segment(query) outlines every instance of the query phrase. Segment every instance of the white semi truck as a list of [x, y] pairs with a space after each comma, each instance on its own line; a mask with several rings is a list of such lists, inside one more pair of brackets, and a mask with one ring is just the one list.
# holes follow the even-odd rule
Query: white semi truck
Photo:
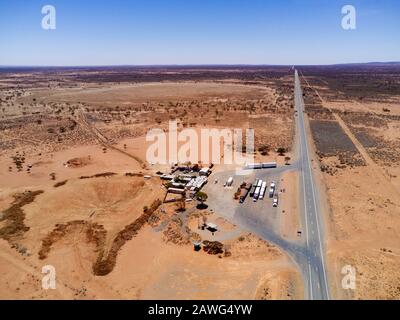
[[277, 163], [275, 162], [268, 162], [266, 163], [262, 163], [262, 168], [275, 168], [277, 167]]
[[275, 190], [276, 184], [275, 186], [275, 182], [271, 182], [269, 192], [269, 198], [273, 198]]
[[256, 202], [259, 196], [261, 188], [260, 186], [257, 186], [254, 194], [253, 201]]
[[267, 183], [264, 181], [262, 184], [259, 196], [259, 200], [262, 200], [264, 197], [266, 189]]
[[264, 163], [250, 163], [245, 166], [245, 169], [256, 169], [271, 168], [275, 168], [277, 167], [277, 163], [275, 162], [268, 162]]
[[226, 183], [226, 185], [227, 187], [232, 186], [233, 182], [233, 177], [229, 177]]

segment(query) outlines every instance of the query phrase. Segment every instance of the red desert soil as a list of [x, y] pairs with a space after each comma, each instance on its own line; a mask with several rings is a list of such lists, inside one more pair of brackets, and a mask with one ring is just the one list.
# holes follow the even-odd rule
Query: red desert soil
[[[110, 298], [139, 299], [294, 299], [303, 297], [303, 286], [297, 270], [290, 259], [277, 248], [235, 228], [216, 214], [209, 215], [222, 226], [221, 234], [230, 240], [216, 242], [206, 234], [200, 235], [180, 217], [176, 204], [160, 204], [156, 199], [163, 199], [165, 189], [155, 174], [157, 170], [168, 170], [166, 166], [145, 166], [145, 134], [149, 128], [167, 129], [169, 120], [177, 120], [179, 128], [255, 128], [257, 158], [274, 157], [277, 147], [290, 149], [293, 124], [292, 80], [285, 70], [270, 70], [193, 72], [192, 80], [214, 77], [222, 82], [176, 82], [187, 78], [188, 72], [154, 74], [155, 79], [174, 76], [175, 82], [136, 84], [103, 81], [114, 77], [113, 73], [52, 74], [43, 78], [41, 74], [23, 75], [20, 79], [21, 89], [0, 90], [2, 120], [0, 124], [0, 204], [1, 214], [0, 229], [8, 242], [0, 239], [0, 269], [4, 275], [0, 281], [0, 297], [7, 299], [105, 299]], [[57, 290], [43, 290], [41, 286], [43, 265], [54, 265], [57, 273]], [[212, 250], [194, 252], [191, 239], [212, 241]], [[25, 201], [14, 200], [13, 196], [31, 190]], [[49, 89], [44, 83], [54, 76], [58, 85]], [[148, 75], [134, 73], [125, 75], [137, 80]], [[194, 209], [187, 221], [192, 221], [199, 213]], [[12, 77], [1, 86], [7, 86], [14, 82]]]
[[[317, 149], [326, 151], [320, 153], [321, 169], [324, 173], [324, 180], [327, 187], [327, 196], [331, 208], [329, 216], [330, 236], [327, 245], [327, 252], [333, 296], [340, 299], [400, 299], [400, 273], [397, 267], [400, 262], [400, 194], [398, 174], [399, 170], [399, 162], [393, 160], [399, 158], [399, 150], [396, 146], [396, 132], [384, 138], [384, 132], [398, 126], [400, 122], [398, 115], [400, 104], [397, 97], [379, 92], [371, 96], [372, 90], [384, 90], [385, 86], [370, 85], [382, 76], [378, 72], [375, 77], [346, 88], [347, 94], [331, 89], [337, 85], [336, 78], [327, 77], [325, 84], [318, 83], [310, 92], [317, 92], [312, 101], [319, 105], [320, 114], [329, 114], [346, 138], [336, 139], [342, 145], [351, 143], [351, 158], [344, 158], [339, 150], [331, 150], [331, 135], [324, 137], [322, 131], [315, 136]], [[342, 269], [348, 265], [354, 267], [356, 272], [356, 290], [345, 290], [342, 286]], [[348, 73], [345, 77], [347, 82], [350, 77]], [[311, 118], [316, 118], [315, 114], [311, 113]], [[357, 102], [353, 94], [360, 99]], [[314, 79], [307, 79], [316, 84]]]

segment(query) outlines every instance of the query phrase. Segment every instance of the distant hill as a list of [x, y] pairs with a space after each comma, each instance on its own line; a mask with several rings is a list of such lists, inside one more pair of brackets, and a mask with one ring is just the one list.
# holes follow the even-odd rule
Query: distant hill
[[334, 64], [337, 65], [344, 65], [355, 66], [359, 65], [378, 66], [396, 66], [400, 65], [400, 61], [394, 61], [390, 62], [373, 62], [361, 63], [357, 63], [339, 64]]

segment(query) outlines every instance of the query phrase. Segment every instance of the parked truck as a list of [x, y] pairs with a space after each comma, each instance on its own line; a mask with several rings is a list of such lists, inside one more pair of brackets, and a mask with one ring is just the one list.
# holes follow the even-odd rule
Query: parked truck
[[245, 167], [245, 169], [260, 169], [262, 168], [262, 164], [260, 163], [249, 163], [251, 164], [247, 164]]
[[277, 167], [277, 163], [275, 162], [268, 162], [264, 163], [250, 163], [245, 166], [245, 169], [256, 169], [271, 168], [275, 168]]
[[258, 184], [259, 179], [256, 179], [251, 188], [250, 192], [250, 196], [253, 197], [257, 186]]
[[226, 185], [227, 187], [232, 186], [233, 182], [233, 177], [229, 177], [226, 183]]
[[260, 193], [261, 187], [257, 186], [254, 194], [253, 201], [256, 202], [258, 198]]
[[273, 198], [274, 194], [274, 190], [275, 189], [271, 188], [269, 190], [269, 198]]
[[258, 199], [261, 200], [263, 200], [265, 193], [265, 188], [261, 187], [259, 197]]
[[242, 203], [244, 202], [252, 187], [252, 185], [248, 183], [249, 184], [246, 184], [244, 188], [241, 189], [241, 193], [239, 198], [239, 202]]
[[266, 163], [262, 163], [262, 168], [275, 168], [277, 167], [277, 163], [275, 162], [268, 162]]
[[264, 181], [262, 184], [259, 197], [259, 200], [262, 200], [264, 197], [266, 189], [267, 183]]
[[275, 186], [276, 188], [275, 182], [271, 182], [269, 192], [269, 198], [273, 198], [275, 191]]
[[251, 197], [253, 197], [256, 189], [256, 187], [254, 184], [251, 188], [249, 193]]

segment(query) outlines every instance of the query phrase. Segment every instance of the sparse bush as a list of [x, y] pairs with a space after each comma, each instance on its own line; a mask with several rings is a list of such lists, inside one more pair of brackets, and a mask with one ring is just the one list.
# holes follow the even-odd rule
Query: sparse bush
[[262, 155], [264, 156], [269, 154], [270, 148], [268, 145], [263, 145], [259, 147], [258, 150], [261, 154]]
[[284, 156], [287, 151], [286, 148], [282, 147], [280, 147], [277, 149], [277, 153], [281, 156]]

